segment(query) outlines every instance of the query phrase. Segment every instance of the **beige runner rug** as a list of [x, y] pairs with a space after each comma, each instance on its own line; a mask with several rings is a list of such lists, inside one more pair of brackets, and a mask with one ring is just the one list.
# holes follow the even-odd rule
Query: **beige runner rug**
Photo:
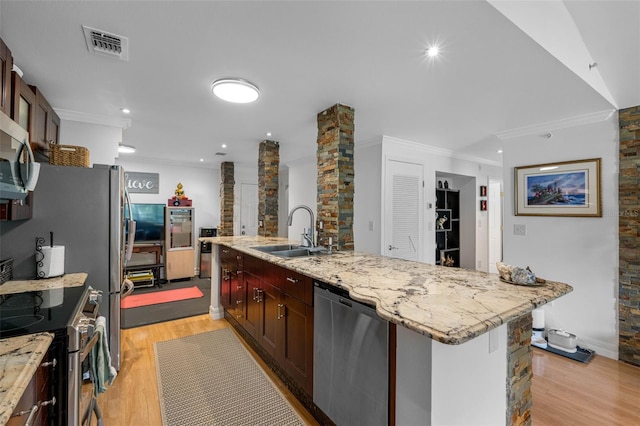
[[305, 425], [303, 421], [230, 329], [223, 329], [162, 342], [155, 343], [156, 368], [162, 416], [164, 426], [225, 425]]

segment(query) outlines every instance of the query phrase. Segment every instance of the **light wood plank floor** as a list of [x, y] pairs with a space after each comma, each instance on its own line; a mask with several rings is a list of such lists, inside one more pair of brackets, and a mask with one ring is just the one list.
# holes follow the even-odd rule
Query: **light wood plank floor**
[[[123, 358], [121, 369], [113, 385], [107, 391], [98, 397], [98, 404], [102, 412], [105, 426], [123, 426], [127, 425], [146, 426], [154, 426], [162, 424], [158, 394], [155, 364], [154, 343], [158, 342], [230, 327], [226, 320], [212, 320], [207, 314], [193, 317], [141, 327], [123, 330], [121, 335]], [[269, 375], [278, 388], [301, 416], [310, 425], [318, 425], [313, 418], [250, 348], [244, 345]], [[200, 365], [193, 368], [207, 368]]]
[[[607, 426], [640, 424], [640, 368], [602, 357], [597, 356], [587, 365], [534, 348], [533, 355], [533, 426], [579, 426]], [[107, 426], [140, 425], [162, 425], [158, 397], [153, 344], [157, 342], [229, 327], [225, 320], [211, 320], [208, 314], [194, 317], [122, 331], [124, 362], [114, 385], [97, 399]], [[279, 379], [269, 371], [252, 350], [248, 348], [300, 415], [311, 425], [317, 424], [312, 418], [287, 390]]]
[[618, 361], [596, 355], [587, 365], [561, 356], [555, 355], [538, 348], [533, 349], [533, 426], [573, 426], [595, 426], [640, 425], [640, 368]]

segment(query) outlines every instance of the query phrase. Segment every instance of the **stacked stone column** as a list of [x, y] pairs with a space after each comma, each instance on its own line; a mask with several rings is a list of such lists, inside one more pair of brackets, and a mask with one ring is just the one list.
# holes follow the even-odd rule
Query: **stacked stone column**
[[259, 235], [266, 237], [278, 237], [278, 200], [279, 178], [279, 146], [278, 142], [266, 140], [259, 144], [258, 175], [258, 213]]
[[531, 388], [533, 375], [532, 356], [532, 351], [530, 344], [532, 333], [532, 314], [530, 313], [508, 323], [507, 374], [507, 412], [506, 425], [514, 426], [531, 425], [532, 392]]
[[640, 184], [640, 106], [619, 110], [620, 139], [619, 154], [619, 304], [619, 359], [632, 364], [640, 365], [640, 214], [640, 198], [639, 194]]
[[221, 165], [220, 200], [220, 225], [217, 232], [217, 236], [233, 236], [234, 203], [234, 187], [235, 183], [234, 176], [234, 162], [223, 162]]
[[353, 226], [354, 176], [354, 109], [348, 106], [336, 104], [317, 115], [318, 130], [317, 145], [317, 164], [318, 168], [317, 191], [317, 208], [318, 220], [323, 223], [323, 228], [318, 230], [318, 245], [326, 245], [330, 236], [333, 241], [333, 245], [339, 250], [354, 250]]

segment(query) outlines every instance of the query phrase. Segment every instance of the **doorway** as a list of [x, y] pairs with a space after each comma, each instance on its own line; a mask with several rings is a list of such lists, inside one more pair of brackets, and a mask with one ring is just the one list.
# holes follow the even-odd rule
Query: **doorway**
[[386, 160], [384, 203], [385, 224], [383, 242], [381, 253], [386, 256], [417, 261], [424, 261], [423, 251], [424, 195], [424, 165], [394, 160]]
[[240, 235], [256, 236], [258, 232], [258, 185], [256, 184], [241, 183], [240, 206]]

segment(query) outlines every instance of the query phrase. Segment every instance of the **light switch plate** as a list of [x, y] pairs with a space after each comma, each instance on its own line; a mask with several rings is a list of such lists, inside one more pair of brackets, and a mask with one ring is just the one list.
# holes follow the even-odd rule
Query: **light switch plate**
[[514, 224], [513, 227], [513, 234], [516, 235], [522, 236], [526, 236], [527, 230], [526, 225], [522, 224]]

